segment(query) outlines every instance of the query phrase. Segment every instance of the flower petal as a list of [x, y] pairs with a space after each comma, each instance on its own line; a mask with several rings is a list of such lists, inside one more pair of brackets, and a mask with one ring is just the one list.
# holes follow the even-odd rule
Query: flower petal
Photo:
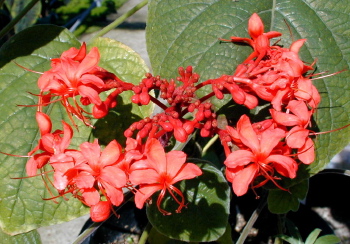
[[159, 179], [160, 177], [158, 173], [153, 169], [144, 169], [142, 170], [135, 170], [130, 173], [129, 178], [132, 184], [138, 185], [141, 184], [150, 184], [159, 183]]
[[247, 165], [252, 162], [255, 162], [256, 160], [255, 156], [254, 155], [251, 151], [245, 150], [238, 150], [229, 154], [224, 163], [228, 168], [235, 168], [241, 166]]
[[139, 190], [136, 192], [135, 197], [135, 204], [137, 208], [142, 209], [145, 202], [148, 199], [156, 192], [160, 190], [162, 190], [162, 186], [159, 184], [154, 184], [150, 185], [145, 185], [141, 186]]
[[296, 176], [296, 172], [298, 168], [298, 166], [294, 159], [291, 158], [287, 156], [281, 155], [271, 155], [265, 160], [274, 163], [275, 170], [276, 168], [277, 172], [286, 177], [293, 178], [297, 177]]
[[148, 140], [145, 147], [145, 152], [149, 161], [153, 168], [159, 172], [159, 173], [164, 172], [166, 172], [166, 155], [163, 147], [159, 141], [156, 139], [152, 138]]
[[237, 124], [237, 130], [241, 139], [242, 143], [249, 147], [253, 152], [253, 153], [257, 153], [260, 152], [260, 144], [257, 136], [256, 133], [253, 128], [249, 118], [247, 115], [242, 115]]
[[179, 181], [187, 179], [191, 179], [196, 177], [202, 175], [202, 170], [196, 165], [192, 163], [187, 163], [183, 165], [183, 166], [179, 171], [179, 173], [172, 179], [171, 184], [174, 184]]
[[237, 196], [241, 196], [245, 194], [248, 190], [249, 185], [253, 180], [255, 177], [258, 170], [258, 168], [257, 164], [251, 164], [248, 166], [236, 173], [232, 180], [232, 188], [234, 192]]
[[112, 140], [104, 149], [100, 156], [99, 163], [100, 167], [102, 168], [106, 166], [111, 165], [117, 162], [122, 152], [122, 148], [118, 142], [116, 140]]

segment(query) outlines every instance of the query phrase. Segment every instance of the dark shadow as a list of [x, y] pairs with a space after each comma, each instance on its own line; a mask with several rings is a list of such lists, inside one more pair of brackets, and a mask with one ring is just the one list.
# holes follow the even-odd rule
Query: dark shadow
[[108, 113], [108, 115], [103, 118], [98, 120], [94, 125], [95, 129], [92, 132], [94, 137], [99, 139], [99, 143], [103, 145], [107, 145], [111, 141], [115, 139], [122, 145], [124, 145], [126, 140], [125, 135], [124, 137], [124, 132], [132, 123], [137, 121], [142, 120], [142, 118], [132, 113], [132, 103], [124, 104], [121, 97], [117, 97], [118, 105]]
[[36, 50], [46, 45], [51, 42], [61, 34], [65, 29], [65, 28], [60, 27], [52, 25], [36, 25], [38, 26], [31, 27], [24, 30], [12, 37], [1, 47], [0, 52], [0, 68], [2, 67], [11, 61], [19, 57], [26, 56], [32, 54]]

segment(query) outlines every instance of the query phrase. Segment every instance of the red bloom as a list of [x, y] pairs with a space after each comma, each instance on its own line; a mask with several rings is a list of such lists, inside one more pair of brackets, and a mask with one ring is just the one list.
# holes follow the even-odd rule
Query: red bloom
[[304, 101], [293, 100], [289, 102], [287, 108], [292, 113], [285, 113], [276, 111], [273, 109], [270, 110], [273, 119], [279, 124], [286, 126], [293, 126], [287, 134], [286, 137], [286, 142], [289, 147], [298, 149], [298, 157], [303, 163], [308, 164], [312, 163], [315, 157], [314, 152], [314, 144], [311, 138], [309, 138], [310, 130], [306, 128], [309, 126], [311, 117], [313, 113], [313, 110], [309, 110], [306, 105]]
[[257, 134], [247, 116], [243, 115], [237, 123], [237, 133], [240, 140], [248, 149], [234, 151], [230, 154], [228, 156], [224, 163], [227, 167], [226, 174], [227, 178], [232, 184], [233, 190], [237, 196], [243, 195], [247, 192], [249, 184], [251, 184], [256, 177], [262, 176], [267, 179], [252, 187], [255, 187], [261, 186], [270, 180], [277, 186], [282, 189], [275, 181], [276, 177], [274, 175], [275, 170], [283, 176], [293, 178], [296, 176], [297, 164], [292, 158], [279, 154], [280, 149], [278, 147], [279, 141], [285, 137], [285, 131], [279, 128], [269, 128]]
[[75, 184], [77, 188], [82, 189], [82, 195], [85, 203], [89, 206], [96, 205], [100, 200], [100, 195], [97, 189], [94, 188], [96, 184], [98, 188], [113, 205], [118, 206], [121, 204], [124, 198], [122, 188], [126, 183], [126, 174], [116, 165], [121, 158], [121, 146], [114, 140], [108, 144], [102, 153], [97, 140], [92, 143], [86, 142], [80, 145], [80, 149], [84, 159], [84, 163], [79, 163], [73, 168], [67, 171], [66, 174], [70, 180], [70, 184]]
[[62, 120], [63, 131], [57, 130], [51, 133], [52, 125], [51, 120], [48, 115], [41, 112], [36, 112], [36, 119], [39, 126], [39, 130], [41, 135], [38, 144], [32, 151], [28, 153], [29, 156], [33, 155], [36, 151], [40, 150], [44, 152], [35, 155], [30, 158], [26, 165], [27, 176], [35, 176], [37, 169], [41, 168], [50, 161], [53, 156], [58, 154], [65, 153], [70, 143], [73, 133], [72, 128], [66, 123]]
[[264, 26], [262, 21], [258, 14], [254, 13], [250, 18], [248, 22], [248, 32], [251, 38], [251, 39], [247, 38], [237, 37], [231, 37], [231, 42], [243, 42], [248, 44], [253, 47], [254, 51], [243, 63], [247, 63], [251, 60], [255, 58], [257, 58], [255, 62], [255, 64], [256, 64], [265, 56], [267, 51], [270, 47], [269, 39], [281, 36], [282, 35], [280, 32], [272, 31], [265, 33], [264, 32]]
[[[200, 168], [196, 165], [192, 163], [186, 163], [186, 154], [181, 151], [172, 151], [166, 154], [163, 148], [158, 140], [152, 138], [146, 142], [145, 154], [147, 155], [147, 161], [143, 160], [137, 161], [131, 166], [132, 171], [130, 175], [130, 181], [136, 185], [141, 185], [135, 196], [135, 203], [138, 208], [142, 208], [146, 200], [157, 191], [161, 191], [157, 200], [157, 206], [160, 212], [168, 216], [170, 213], [162, 209], [160, 206], [167, 190], [179, 205], [179, 206], [176, 212], [180, 212], [183, 207], [185, 207], [183, 194], [178, 188], [174, 187], [174, 184], [182, 180], [191, 179], [202, 174]], [[181, 197], [180, 201], [174, 193]]]

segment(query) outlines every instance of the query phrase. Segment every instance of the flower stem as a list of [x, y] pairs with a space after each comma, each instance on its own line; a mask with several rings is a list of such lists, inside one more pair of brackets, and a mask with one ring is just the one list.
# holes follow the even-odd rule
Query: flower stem
[[260, 202], [258, 206], [252, 214], [249, 220], [243, 230], [239, 238], [236, 243], [237, 244], [244, 244], [246, 239], [248, 236], [254, 224], [259, 216], [260, 213], [265, 206], [267, 202], [266, 196], [268, 195], [265, 193]]
[[219, 136], [217, 133], [216, 135], [212, 137], [209, 141], [203, 148], [201, 155], [203, 157], [211, 146], [213, 145], [218, 138]]
[[146, 5], [147, 5], [148, 1], [149, 0], [143, 0], [142, 2], [134, 6], [134, 7], [124, 14], [98, 32], [91, 40], [91, 42], [96, 39], [96, 38], [101, 37], [106, 34], [110, 31], [118, 26], [122, 23], [129, 17]]
[[146, 243], [149, 236], [149, 234], [152, 228], [152, 225], [148, 222], [140, 238], [138, 243], [140, 244], [144, 244]]
[[[32, 0], [26, 7], [22, 9], [22, 10], [16, 17], [12, 19], [10, 23], [5, 26], [0, 32], [0, 39], [4, 37], [18, 22], [22, 19], [25, 14], [27, 14], [36, 3], [40, 1], [38, 0]], [[0, 0], [0, 6], [1, 6], [3, 2]]]

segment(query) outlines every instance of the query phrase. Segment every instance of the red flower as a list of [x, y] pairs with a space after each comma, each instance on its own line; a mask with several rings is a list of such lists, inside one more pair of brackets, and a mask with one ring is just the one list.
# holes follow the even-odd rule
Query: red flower
[[264, 56], [265, 56], [267, 51], [270, 47], [269, 39], [281, 36], [282, 35], [280, 32], [272, 31], [265, 33], [264, 32], [264, 26], [262, 21], [258, 14], [254, 13], [253, 13], [248, 22], [248, 32], [251, 38], [251, 39], [247, 38], [237, 37], [232, 36], [230, 42], [243, 42], [248, 44], [253, 47], [254, 51], [243, 63], [247, 63], [251, 60], [255, 58], [257, 58], [255, 62], [256, 65]]
[[[32, 151], [28, 153], [29, 156], [33, 155], [27, 163], [26, 166], [27, 176], [35, 176], [37, 169], [40, 169], [51, 160], [53, 156], [58, 154], [65, 153], [70, 143], [73, 133], [72, 128], [66, 123], [62, 120], [63, 131], [57, 130], [51, 133], [52, 125], [51, 120], [48, 115], [41, 112], [36, 112], [36, 118], [41, 136], [39, 140], [38, 144]], [[32, 155], [39, 150], [44, 151], [41, 153]]]
[[[130, 89], [134, 86], [130, 83], [125, 83], [113, 74], [98, 66], [100, 55], [98, 48], [94, 46], [87, 54], [85, 42], [80, 49], [72, 48], [62, 53], [60, 58], [51, 59], [51, 69], [43, 73], [38, 82], [38, 86], [40, 90], [39, 110], [50, 103], [50, 99], [55, 96], [61, 97], [57, 101], [61, 101], [67, 112], [70, 116], [72, 115], [83, 121], [86, 125], [90, 125], [85, 115], [86, 112], [76, 100], [76, 96], [80, 95], [80, 101], [82, 105], [94, 104], [94, 108], [93, 115], [100, 118], [106, 115], [109, 109], [117, 105], [116, 98], [122, 91]], [[102, 101], [98, 95], [102, 92], [113, 88], [118, 88], [108, 96], [107, 101]]]
[[298, 157], [303, 163], [307, 164], [311, 164], [314, 160], [315, 157], [314, 152], [314, 144], [311, 138], [309, 138], [310, 130], [306, 128], [309, 126], [311, 117], [313, 113], [313, 110], [309, 110], [306, 105], [304, 101], [294, 100], [291, 100], [286, 108], [292, 113], [285, 113], [276, 111], [273, 109], [270, 110], [273, 119], [279, 124], [286, 126], [293, 126], [287, 134], [286, 137], [286, 142], [289, 147], [298, 149]]
[[[129, 178], [132, 183], [136, 185], [141, 185], [135, 196], [135, 203], [138, 208], [142, 208], [146, 200], [150, 198], [154, 193], [160, 190], [160, 193], [157, 200], [157, 206], [160, 212], [168, 216], [170, 213], [162, 209], [160, 206], [167, 190], [179, 205], [179, 206], [176, 212], [180, 212], [183, 207], [185, 207], [183, 194], [178, 188], [174, 187], [174, 184], [182, 180], [191, 179], [202, 174], [200, 168], [196, 165], [192, 163], [186, 163], [186, 154], [181, 151], [172, 151], [166, 154], [163, 148], [158, 140], [152, 138], [146, 142], [145, 154], [147, 155], [147, 161], [145, 160], [136, 161], [131, 167], [132, 171]], [[180, 196], [180, 200], [176, 197], [174, 193]]]
[[117, 165], [118, 161], [122, 158], [121, 146], [114, 140], [110, 142], [102, 152], [97, 140], [92, 143], [86, 142], [80, 145], [81, 154], [82, 154], [84, 162], [77, 164], [74, 168], [70, 169], [64, 174], [68, 176], [70, 184], [75, 184], [77, 188], [82, 189], [82, 195], [85, 203], [89, 206], [96, 205], [100, 200], [100, 195], [95, 187], [96, 184], [98, 188], [113, 205], [118, 206], [121, 204], [124, 198], [122, 189], [126, 184], [126, 175]]
[[262, 176], [267, 179], [252, 187], [256, 187], [261, 186], [270, 180], [277, 186], [282, 189], [275, 181], [276, 177], [274, 175], [275, 170], [283, 176], [293, 178], [296, 176], [297, 164], [292, 158], [279, 154], [280, 149], [278, 147], [280, 140], [285, 137], [285, 131], [279, 128], [269, 128], [257, 134], [247, 116], [243, 115], [237, 123], [237, 133], [240, 140], [247, 148], [234, 151], [230, 154], [228, 156], [224, 163], [227, 167], [226, 174], [227, 178], [232, 184], [233, 190], [237, 196], [244, 195], [247, 191], [249, 186], [257, 176]]

